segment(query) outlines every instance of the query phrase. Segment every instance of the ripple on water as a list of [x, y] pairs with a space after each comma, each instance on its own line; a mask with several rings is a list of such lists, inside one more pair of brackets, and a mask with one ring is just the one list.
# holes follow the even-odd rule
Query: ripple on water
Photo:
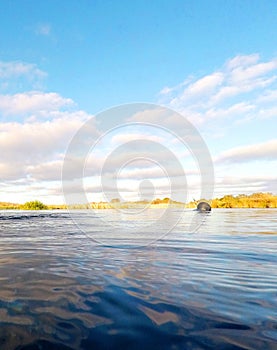
[[[110, 248], [97, 245], [85, 235], [81, 233], [66, 213], [47, 212], [39, 213], [0, 213], [1, 238], [0, 257], [0, 350], [21, 349], [179, 349], [276, 349], [277, 339], [277, 256], [277, 235], [263, 235], [276, 230], [276, 211], [242, 211], [212, 211], [198, 233], [191, 235], [184, 234], [180, 228], [152, 246], [138, 249], [134, 247]], [[104, 229], [96, 219], [93, 230]]]

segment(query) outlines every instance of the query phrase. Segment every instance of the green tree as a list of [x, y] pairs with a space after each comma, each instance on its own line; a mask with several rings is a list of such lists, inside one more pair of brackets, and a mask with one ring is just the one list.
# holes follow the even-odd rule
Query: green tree
[[22, 205], [21, 209], [26, 210], [44, 210], [49, 208], [44, 204], [41, 202], [37, 200], [34, 201], [32, 201], [26, 202], [26, 203]]

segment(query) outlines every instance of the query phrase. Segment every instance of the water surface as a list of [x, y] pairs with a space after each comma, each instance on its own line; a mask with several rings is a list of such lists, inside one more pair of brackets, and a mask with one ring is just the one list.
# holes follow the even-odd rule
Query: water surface
[[[131, 224], [116, 212], [109, 211], [109, 219], [115, 223], [113, 231], [99, 216], [107, 214], [100, 214], [87, 220], [85, 211], [76, 213], [86, 229], [81, 231], [66, 211], [0, 211], [0, 349], [201, 349], [277, 349], [277, 209], [218, 209], [207, 215], [203, 224], [196, 233], [190, 234], [185, 219], [176, 226], [172, 232], [150, 245], [132, 245], [124, 239], [124, 228]], [[92, 238], [105, 238], [105, 243], [109, 242], [110, 236], [116, 237], [118, 244], [109, 246], [98, 245]], [[141, 227], [143, 239], [152, 233], [145, 227]], [[156, 240], [160, 235], [161, 226], [157, 225], [153, 236]], [[157, 215], [157, 209], [152, 210], [150, 217]]]

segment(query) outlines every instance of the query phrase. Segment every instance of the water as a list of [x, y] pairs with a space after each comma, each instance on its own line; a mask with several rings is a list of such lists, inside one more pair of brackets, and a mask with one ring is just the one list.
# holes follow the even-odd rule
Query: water
[[[185, 228], [185, 222], [181, 222], [172, 232], [154, 243], [140, 246], [117, 242], [117, 247], [97, 245], [90, 235], [105, 231], [105, 223], [98, 216], [86, 222], [86, 212], [75, 212], [79, 219], [84, 221], [85, 233], [80, 230], [66, 211], [27, 212], [19, 211], [0, 211], [0, 349], [160, 349], [277, 349], [277, 209], [230, 209], [222, 210], [218, 209], [207, 215], [205, 222], [195, 234], [188, 234]], [[127, 226], [121, 217], [119, 226], [111, 231], [120, 240], [120, 226]], [[119, 219], [117, 213], [110, 210], [101, 215], [108, 215], [114, 223]], [[150, 213], [156, 216], [158, 208]], [[155, 239], [160, 235], [154, 232]], [[110, 237], [104, 236], [108, 243]]]

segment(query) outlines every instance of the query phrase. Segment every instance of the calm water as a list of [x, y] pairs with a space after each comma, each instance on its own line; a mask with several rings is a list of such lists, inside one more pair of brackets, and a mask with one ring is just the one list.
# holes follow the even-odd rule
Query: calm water
[[[107, 227], [107, 232], [115, 236], [118, 244], [111, 247], [96, 244], [92, 238], [105, 238], [108, 244], [110, 237], [105, 236], [105, 221], [97, 216], [86, 219], [86, 212], [76, 212], [79, 222], [83, 220], [86, 233], [80, 231], [67, 212], [58, 211], [32, 212], [0, 211], [0, 349], [209, 349], [277, 349], [277, 210], [272, 209], [258, 210], [214, 210], [208, 215], [197, 233], [189, 234], [185, 227], [185, 219], [169, 234], [151, 245], [141, 246], [133, 245], [120, 237], [124, 237], [124, 230], [130, 223], [113, 211], [109, 210], [109, 218], [115, 223], [113, 229]], [[158, 224], [152, 236], [157, 240], [161, 228]], [[142, 236], [151, 234], [144, 226]], [[159, 212], [156, 208], [151, 214], [152, 219]]]

